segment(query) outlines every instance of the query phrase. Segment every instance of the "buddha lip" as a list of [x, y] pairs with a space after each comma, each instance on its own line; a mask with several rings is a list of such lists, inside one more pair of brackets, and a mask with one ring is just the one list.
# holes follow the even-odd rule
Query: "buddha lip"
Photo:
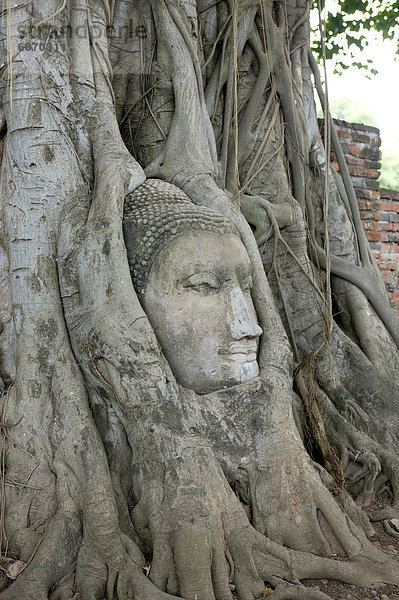
[[228, 348], [221, 348], [218, 350], [218, 354], [230, 356], [235, 355], [248, 356], [255, 357], [250, 360], [256, 360], [257, 351], [257, 347], [256, 343], [252, 343], [247, 346], [243, 346], [233, 345]]
[[247, 364], [256, 363], [257, 361], [257, 356], [255, 353], [247, 354], [239, 353], [235, 353], [233, 354], [227, 355], [223, 355], [225, 360], [235, 363], [242, 364]]

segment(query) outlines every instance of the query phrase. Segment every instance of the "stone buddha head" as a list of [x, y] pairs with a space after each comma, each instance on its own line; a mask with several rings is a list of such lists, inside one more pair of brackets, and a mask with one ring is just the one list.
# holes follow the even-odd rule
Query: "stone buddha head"
[[176, 187], [160, 180], [149, 179], [125, 199], [124, 236], [133, 283], [139, 298], [174, 374], [180, 384], [201, 394], [233, 386], [257, 376], [259, 372], [257, 360], [258, 339], [262, 332], [257, 322], [251, 295], [252, 283], [252, 268], [247, 252], [234, 225], [219, 213], [193, 204], [186, 194]]

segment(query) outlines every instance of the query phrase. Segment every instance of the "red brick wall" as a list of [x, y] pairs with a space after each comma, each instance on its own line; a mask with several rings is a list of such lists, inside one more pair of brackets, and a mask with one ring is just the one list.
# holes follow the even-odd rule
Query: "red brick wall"
[[359, 201], [363, 221], [368, 238], [370, 234], [367, 228], [369, 221], [368, 217], [370, 212], [374, 215], [375, 236], [379, 238], [373, 244], [373, 251], [382, 272], [385, 283], [391, 303], [397, 316], [399, 317], [399, 191], [379, 189], [380, 197], [378, 201], [368, 201], [366, 210], [362, 209], [361, 201]]
[[[377, 128], [338, 120], [334, 120], [337, 133], [341, 143], [357, 197], [364, 228], [372, 250], [382, 272], [389, 298], [397, 316], [399, 316], [399, 191], [380, 189], [378, 181], [381, 165], [381, 153], [379, 149], [381, 143], [380, 134]], [[332, 153], [333, 166], [340, 171], [333, 152]]]

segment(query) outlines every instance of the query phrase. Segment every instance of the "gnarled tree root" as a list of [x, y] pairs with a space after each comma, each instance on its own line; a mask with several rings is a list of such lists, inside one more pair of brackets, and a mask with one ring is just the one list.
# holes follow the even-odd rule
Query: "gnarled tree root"
[[[0, 594], [0, 600], [47, 600], [49, 592], [64, 576], [73, 571], [76, 560], [76, 554], [81, 540], [82, 530], [79, 514], [66, 514], [59, 511], [53, 518], [48, 527], [44, 538], [31, 562], [11, 586]], [[70, 598], [73, 594], [73, 589], [67, 585], [59, 595], [59, 600]]]

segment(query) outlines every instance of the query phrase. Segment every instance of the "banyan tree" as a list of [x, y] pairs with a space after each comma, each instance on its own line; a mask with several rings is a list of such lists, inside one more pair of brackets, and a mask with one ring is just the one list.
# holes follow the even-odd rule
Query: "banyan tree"
[[[302, 581], [316, 578], [335, 579], [355, 585], [399, 584], [399, 565], [373, 545], [373, 521], [382, 521], [393, 535], [399, 514], [399, 327], [390, 308], [381, 277], [362, 228], [356, 199], [329, 113], [317, 64], [309, 49], [309, 3], [304, 0], [6, 0], [1, 13], [1, 134], [0, 369], [2, 384], [0, 432], [2, 600], [127, 599], [254, 600], [268, 591], [277, 600], [328, 598]], [[325, 132], [322, 140], [315, 110], [314, 88], [325, 109]], [[339, 159], [340, 175], [330, 165], [330, 147]], [[377, 506], [374, 498], [384, 488], [385, 507]]]

